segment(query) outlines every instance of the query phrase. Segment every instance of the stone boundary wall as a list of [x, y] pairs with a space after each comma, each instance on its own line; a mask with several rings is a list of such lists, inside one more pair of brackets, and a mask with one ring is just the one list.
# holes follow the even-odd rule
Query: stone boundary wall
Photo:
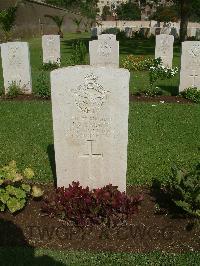
[[[76, 32], [76, 27], [72, 19], [72, 18], [76, 17], [80, 18], [81, 16], [77, 14], [70, 12], [62, 8], [57, 7], [43, 3], [32, 0], [28, 0], [21, 3], [17, 12], [16, 24], [13, 30], [13, 35], [15, 38], [32, 37], [40, 36], [46, 34], [57, 34], [57, 28], [52, 20], [43, 16], [47, 14], [52, 15], [65, 16], [63, 27], [64, 32]], [[16, 0], [0, 0], [0, 10], [7, 8], [15, 4]], [[84, 28], [82, 25], [82, 31]]]

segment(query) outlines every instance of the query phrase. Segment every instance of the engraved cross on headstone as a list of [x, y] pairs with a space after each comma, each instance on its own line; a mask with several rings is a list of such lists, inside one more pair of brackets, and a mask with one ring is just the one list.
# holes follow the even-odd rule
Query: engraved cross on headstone
[[193, 70], [193, 74], [189, 76], [192, 78], [193, 78], [193, 83], [192, 87], [196, 87], [196, 78], [199, 76], [197, 75], [195, 70]]
[[102, 158], [103, 156], [103, 154], [102, 153], [98, 153], [94, 151], [94, 146], [95, 140], [92, 139], [91, 134], [90, 137], [87, 141], [88, 146], [89, 150], [88, 153], [85, 153], [79, 157], [86, 158], [92, 158], [90, 159], [95, 158]]

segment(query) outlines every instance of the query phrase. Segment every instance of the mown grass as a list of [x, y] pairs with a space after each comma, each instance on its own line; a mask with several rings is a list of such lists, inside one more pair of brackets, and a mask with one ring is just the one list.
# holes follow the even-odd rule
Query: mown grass
[[[192, 104], [188, 105], [184, 104], [174, 104], [130, 103], [129, 126], [128, 166], [127, 179], [127, 184], [151, 184], [152, 178], [166, 179], [170, 172], [170, 168], [174, 162], [184, 166], [189, 167], [199, 160], [200, 138], [200, 110], [198, 105]], [[1, 127], [0, 132], [0, 161], [2, 165], [12, 160], [16, 160], [21, 168], [27, 165], [31, 166], [34, 170], [36, 174], [36, 179], [41, 182], [45, 181], [49, 182], [53, 181], [53, 175], [51, 167], [53, 156], [53, 137], [52, 126], [51, 103], [47, 101], [21, 102], [6, 102], [0, 101], [0, 123]]]
[[[127, 184], [151, 184], [151, 180], [155, 178], [166, 180], [170, 172], [170, 168], [173, 162], [189, 167], [199, 160], [200, 136], [200, 110], [198, 105], [135, 103], [130, 103], [129, 130], [128, 163]], [[53, 141], [51, 107], [51, 103], [47, 101], [19, 102], [8, 102], [0, 101], [0, 164], [5, 164], [12, 160], [16, 160], [20, 168], [28, 166], [32, 167], [36, 174], [36, 180], [40, 182], [52, 182], [54, 178], [52, 170], [53, 150]], [[172, 254], [157, 253], [141, 254], [113, 253], [106, 252], [92, 253], [88, 252], [58, 251], [28, 248], [0, 248], [0, 266], [51, 265], [154, 265], [172, 265], [183, 266], [192, 265], [196, 266], [199, 265], [200, 253]], [[151, 40], [127, 40], [120, 43], [120, 62], [126, 55], [131, 54], [149, 56], [154, 56], [154, 52], [155, 42]], [[42, 60], [41, 38], [37, 38], [28, 40], [30, 44], [31, 64], [32, 69], [33, 89], [35, 89], [37, 78], [41, 70]], [[66, 60], [70, 55], [72, 42], [80, 38], [85, 41], [88, 47], [89, 34], [67, 34], [61, 43], [62, 61], [62, 66], [66, 66]], [[130, 91], [135, 93], [138, 89], [145, 88], [148, 84], [148, 77], [146, 73], [131, 73]], [[178, 75], [174, 79], [157, 83], [162, 87], [165, 94], [176, 94], [178, 86]], [[180, 46], [174, 46], [174, 65], [180, 66]], [[0, 87], [3, 87], [2, 69], [0, 61]]]
[[70, 266], [74, 265], [79, 266], [101, 265], [112, 266], [122, 265], [129, 266], [127, 265], [141, 266], [146, 265], [159, 266], [163, 265], [178, 266], [198, 266], [200, 259], [200, 253], [195, 252], [191, 253], [179, 254], [168, 254], [157, 252], [146, 254], [117, 253], [105, 252], [101, 252], [97, 253], [91, 252], [58, 251], [39, 249], [35, 250], [31, 248], [16, 248], [10, 249], [0, 248], [0, 266], [34, 266], [38, 265], [47, 266], [63, 266], [67, 265]]

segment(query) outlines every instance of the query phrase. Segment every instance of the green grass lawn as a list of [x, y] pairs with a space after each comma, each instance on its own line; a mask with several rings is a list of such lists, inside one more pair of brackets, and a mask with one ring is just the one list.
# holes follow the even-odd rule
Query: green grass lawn
[[159, 266], [165, 265], [176, 266], [198, 266], [200, 259], [200, 253], [194, 252], [195, 253], [175, 254], [168, 254], [156, 252], [145, 254], [118, 253], [102, 252], [97, 253], [87, 252], [78, 252], [68, 251], [68, 252], [48, 250], [37, 249], [35, 250], [30, 248], [28, 249], [23, 248], [7, 249], [0, 249], [0, 265], [4, 266], [62, 266], [66, 265], [70, 266], [74, 265], [79, 266], [94, 266], [98, 265], [113, 266], [129, 266], [142, 266], [146, 265]]
[[[153, 178], [166, 179], [170, 172], [170, 168], [174, 162], [185, 166], [189, 166], [198, 161], [199, 157], [200, 141], [200, 112], [199, 105], [192, 104], [188, 105], [184, 104], [163, 104], [159, 103], [155, 104], [149, 103], [130, 103], [129, 126], [128, 166], [127, 181], [128, 184], [150, 184]], [[47, 101], [19, 102], [11, 101], [13, 102], [0, 102], [0, 123], [1, 127], [0, 134], [0, 161], [2, 165], [14, 159], [22, 167], [29, 165], [34, 169], [38, 181], [50, 182], [54, 180], [51, 168], [51, 163], [53, 156], [53, 139], [52, 126], [51, 103]]]
[[[190, 167], [199, 160], [200, 138], [200, 112], [199, 105], [174, 104], [130, 103], [129, 130], [128, 163], [127, 181], [128, 185], [135, 184], [139, 185], [150, 184], [153, 178], [166, 180], [170, 172], [170, 168], [174, 162], [186, 167]], [[5, 164], [12, 160], [16, 160], [21, 169], [27, 166], [32, 167], [36, 174], [36, 180], [40, 182], [51, 182], [55, 179], [52, 171], [53, 151], [53, 141], [52, 124], [51, 105], [50, 101], [16, 102], [18, 101], [0, 101], [0, 165]], [[31, 248], [27, 249], [19, 248], [16, 249], [0, 248], [0, 266], [51, 265], [154, 265], [175, 265], [179, 266], [199, 265], [200, 253], [174, 254], [153, 253], [147, 254], [107, 253], [72, 252], [68, 252], [38, 249], [35, 250]], [[150, 56], [154, 56], [154, 49], [155, 45], [154, 41], [146, 40], [142, 41], [130, 40], [120, 41], [120, 61], [125, 56], [129, 54]], [[34, 91], [42, 63], [41, 39], [37, 38], [29, 40], [30, 48], [33, 84]], [[82, 38], [88, 46], [89, 34], [67, 34], [61, 44], [62, 58], [62, 66], [66, 66], [66, 59], [70, 56], [72, 41]], [[133, 92], [146, 87], [148, 83], [148, 76], [144, 73], [131, 73], [130, 91]], [[158, 85], [162, 87], [165, 94], [176, 94], [179, 81], [177, 76], [169, 81], [160, 82]], [[175, 45], [174, 50], [174, 65], [180, 66], [180, 47]], [[0, 61], [0, 87], [3, 88], [2, 70]]]

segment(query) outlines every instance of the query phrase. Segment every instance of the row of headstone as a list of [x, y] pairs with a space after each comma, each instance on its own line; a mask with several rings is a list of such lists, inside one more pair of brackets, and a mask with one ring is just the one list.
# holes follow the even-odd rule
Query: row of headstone
[[[135, 33], [140, 33], [147, 38], [149, 38], [153, 35], [155, 36], [161, 34], [166, 34], [173, 35], [175, 39], [179, 38], [180, 34], [180, 27], [171, 26], [165, 27], [138, 27], [134, 26], [136, 27], [126, 27], [123, 29], [119, 29], [122, 31], [124, 31], [127, 38], [131, 38], [134, 37]], [[200, 28], [190, 27], [187, 32], [187, 36], [191, 38], [195, 38], [196, 40], [200, 40]], [[101, 27], [95, 27], [91, 29], [91, 31], [92, 37], [96, 37], [102, 34], [103, 30]]]
[[[1, 51], [4, 81], [5, 93], [7, 93], [10, 86], [14, 82], [19, 85], [23, 93], [28, 94], [32, 93], [30, 58], [28, 44], [24, 42], [14, 42], [10, 43], [1, 44]], [[89, 45], [90, 59], [90, 66], [106, 66], [119, 67], [119, 43], [116, 39], [116, 36], [111, 34], [103, 34], [98, 36], [98, 40], [91, 41]], [[199, 57], [200, 51], [200, 46], [199, 42], [193, 42], [184, 42], [182, 51], [180, 89], [181, 91], [189, 87], [200, 87], [198, 68], [187, 67], [185, 62], [196, 62], [196, 66], [200, 61]], [[173, 55], [173, 50], [174, 36], [166, 34], [160, 34], [156, 38], [155, 58], [161, 57], [164, 67], [172, 67]], [[60, 63], [60, 41], [59, 36], [43, 36], [42, 40], [43, 52], [43, 62], [46, 63], [50, 62], [53, 63]], [[186, 45], [192, 47], [189, 54], [187, 52]], [[190, 72], [190, 74], [185, 75], [186, 72]], [[191, 67], [195, 64], [191, 63]]]
[[[7, 94], [9, 90], [10, 86], [14, 85], [14, 84], [20, 87], [22, 93], [27, 94], [32, 94], [32, 81], [31, 74], [30, 57], [29, 46], [27, 42], [9, 42], [1, 44], [1, 53], [3, 72], [5, 94]], [[43, 59], [43, 63], [53, 63], [60, 64], [60, 36], [56, 35], [46, 35], [42, 37]]]
[[[188, 88], [193, 87], [200, 89], [200, 42], [198, 41], [186, 41], [182, 43], [182, 45], [181, 66], [180, 79], [180, 83], [179, 90], [180, 92]], [[173, 57], [173, 49], [174, 37], [170, 35], [163, 34], [156, 36], [156, 41], [155, 58], [159, 58], [159, 56], [162, 60], [163, 65], [170, 68], [172, 67]]]

